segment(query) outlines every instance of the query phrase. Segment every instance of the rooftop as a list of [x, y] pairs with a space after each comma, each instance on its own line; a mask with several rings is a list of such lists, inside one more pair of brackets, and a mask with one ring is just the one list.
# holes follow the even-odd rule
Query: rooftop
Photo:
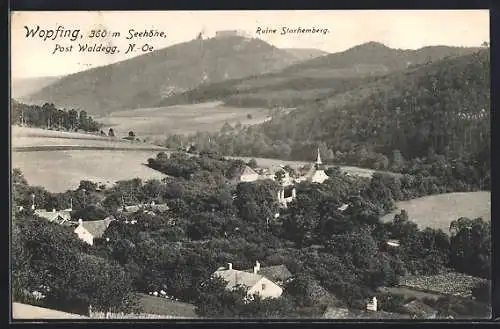
[[[281, 264], [281, 265], [270, 266], [266, 267], [261, 267], [257, 274], [259, 274], [264, 277], [272, 281], [281, 281], [283, 282], [289, 279], [293, 276], [292, 274], [285, 265]], [[245, 270], [245, 272], [253, 273], [253, 268], [251, 269]]]
[[63, 219], [59, 221], [57, 222], [61, 224], [63, 223], [63, 222], [71, 220], [71, 218], [70, 211], [65, 210], [59, 211], [54, 211], [38, 210], [39, 209], [35, 210], [35, 215], [46, 219], [52, 222], [57, 220], [59, 218]]
[[254, 274], [253, 271], [251, 273], [244, 271], [237, 270], [231, 269], [226, 269], [222, 270], [217, 270], [214, 275], [222, 278], [228, 282], [226, 289], [233, 289], [239, 285], [251, 288], [254, 285], [264, 277], [259, 274]]
[[105, 220], [89, 221], [84, 221], [80, 224], [90, 233], [91, 233], [94, 238], [98, 238], [102, 237], [104, 233], [113, 219], [108, 217], [109, 218], [103, 219]]

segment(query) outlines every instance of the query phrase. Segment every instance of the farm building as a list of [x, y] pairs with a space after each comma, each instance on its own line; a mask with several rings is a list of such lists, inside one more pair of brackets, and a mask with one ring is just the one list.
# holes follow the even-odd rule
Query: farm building
[[272, 281], [260, 274], [258, 274], [259, 269], [257, 265], [251, 273], [244, 271], [232, 269], [232, 263], [229, 263], [227, 269], [221, 268], [212, 274], [216, 277], [220, 277], [228, 282], [226, 288], [226, 289], [231, 290], [239, 286], [246, 287], [248, 295], [258, 294], [264, 298], [279, 298], [283, 292], [282, 288]]
[[101, 238], [111, 222], [116, 219], [109, 217], [103, 220], [89, 221], [83, 221], [80, 219], [77, 226], [74, 231], [78, 236], [82, 240], [90, 245], [93, 245], [96, 238]]

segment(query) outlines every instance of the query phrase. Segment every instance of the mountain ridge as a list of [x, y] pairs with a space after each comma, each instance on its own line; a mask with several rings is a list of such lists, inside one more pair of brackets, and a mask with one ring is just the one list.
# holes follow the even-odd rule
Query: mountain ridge
[[202, 40], [193, 40], [177, 44], [126, 60], [76, 73], [63, 77], [55, 83], [44, 88], [28, 97], [31, 102], [51, 102], [63, 107], [79, 107], [93, 114], [105, 114], [119, 110], [151, 106], [162, 98], [175, 93], [186, 91], [202, 84], [275, 71], [301, 60], [286, 51], [275, 47], [259, 39], [253, 39], [235, 36], [221, 39], [213, 38]]

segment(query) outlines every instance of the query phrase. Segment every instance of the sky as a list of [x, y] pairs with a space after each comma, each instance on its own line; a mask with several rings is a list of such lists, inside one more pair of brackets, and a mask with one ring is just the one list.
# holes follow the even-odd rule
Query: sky
[[[156, 49], [191, 40], [201, 31], [208, 37], [213, 37], [218, 30], [243, 30], [251, 37], [257, 37], [279, 48], [315, 48], [332, 53], [342, 51], [363, 43], [371, 41], [380, 42], [391, 48], [414, 49], [434, 45], [465, 46], [480, 46], [482, 42], [490, 40], [489, 29], [489, 10], [435, 10], [431, 11], [415, 10], [377, 10], [365, 11], [355, 10], [287, 11], [185, 11], [119, 12], [107, 11], [67, 12], [11, 12], [11, 76], [15, 79], [22, 78], [65, 75], [124, 60], [142, 54], [141, 49], [125, 54], [129, 44], [134, 43], [139, 47], [146, 43]], [[65, 37], [44, 40], [39, 37], [26, 37], [26, 28], [36, 29], [38, 25], [40, 30], [56, 30], [59, 25], [62, 30], [80, 30], [83, 37], [73, 41]], [[105, 46], [115, 46], [121, 51], [114, 54], [79, 52], [79, 44], [101, 44]], [[126, 39], [129, 29], [140, 31], [151, 29], [166, 32], [166, 37], [141, 38], [134, 41]], [[282, 27], [328, 29], [328, 33], [304, 34], [280, 34]], [[94, 29], [105, 29], [110, 32], [119, 32], [121, 37], [89, 38], [90, 31]], [[259, 27], [263, 30], [267, 28], [279, 30], [277, 34], [256, 34]], [[73, 45], [71, 51], [59, 51]]]

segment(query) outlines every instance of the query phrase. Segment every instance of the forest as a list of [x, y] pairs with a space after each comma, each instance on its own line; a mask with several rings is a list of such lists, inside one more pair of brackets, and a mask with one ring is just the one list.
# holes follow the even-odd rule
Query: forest
[[100, 130], [101, 125], [97, 122], [83, 110], [79, 111], [74, 109], [69, 110], [56, 108], [54, 104], [50, 103], [46, 103], [41, 106], [37, 105], [28, 105], [12, 100], [11, 103], [11, 124], [16, 124], [31, 127], [60, 130], [73, 131], [83, 130], [89, 132], [96, 132]]
[[[161, 153], [148, 161], [149, 165], [169, 175], [164, 181], [154, 180], [143, 182], [139, 179], [118, 182], [113, 188], [101, 189], [92, 182], [82, 181], [78, 189], [61, 193], [51, 193], [39, 187], [30, 186], [18, 169], [13, 172], [13, 271], [12, 278], [15, 298], [23, 302], [30, 297], [25, 292], [47, 285], [46, 298], [39, 302], [46, 306], [82, 313], [88, 303], [101, 310], [135, 310], [134, 292], [145, 292], [163, 289], [171, 296], [195, 305], [198, 314], [203, 317], [318, 317], [331, 303], [355, 309], [363, 309], [367, 298], [375, 295], [387, 298], [377, 288], [394, 286], [402, 275], [429, 275], [451, 270], [489, 279], [491, 246], [490, 223], [479, 219], [458, 218], [450, 224], [450, 232], [430, 229], [420, 230], [404, 210], [388, 223], [381, 222], [379, 217], [393, 209], [395, 201], [430, 193], [441, 183], [422, 176], [377, 174], [371, 179], [348, 176], [335, 167], [328, 170], [329, 180], [321, 185], [304, 182], [297, 186], [297, 199], [286, 209], [280, 209], [276, 200], [277, 184], [271, 180], [234, 183], [234, 171], [244, 163], [208, 153], [195, 157], [179, 154], [168, 155]], [[220, 266], [232, 261], [235, 268], [251, 268], [257, 259], [265, 266], [285, 264], [296, 278], [286, 286], [282, 297], [275, 300], [254, 299], [251, 303], [241, 303], [242, 291], [226, 292], [220, 280], [210, 280], [210, 275]], [[111, 223], [101, 242], [91, 247], [84, 245], [70, 229], [36, 218], [29, 209], [32, 194], [36, 195], [38, 207], [64, 209], [72, 198], [74, 215], [85, 220], [97, 220], [113, 214], [118, 220]], [[475, 290], [477, 301], [466, 301], [445, 297], [432, 304], [442, 316], [484, 316], [487, 308], [478, 301], [489, 301], [489, 290], [478, 286]], [[137, 213], [128, 215], [116, 212], [124, 200], [131, 204], [146, 202], [167, 203], [171, 210], [160, 214]], [[387, 248], [387, 239], [399, 239], [402, 245], [397, 249]], [[346, 202], [350, 207], [343, 212], [337, 209]], [[137, 225], [125, 223], [125, 218], [137, 220]]]
[[227, 155], [309, 161], [315, 158], [314, 150], [319, 147], [326, 162], [338, 165], [350, 165], [401, 173], [432, 172], [437, 165], [442, 174], [463, 177], [465, 185], [480, 189], [488, 189], [489, 182], [491, 142], [490, 115], [490, 60], [488, 49], [460, 57], [446, 59], [396, 72], [346, 91], [340, 88], [341, 93], [299, 106], [288, 115], [276, 115], [269, 121], [256, 126], [224, 125], [219, 133], [199, 133], [189, 136], [169, 135], [165, 143], [167, 147], [176, 148], [182, 145], [194, 144], [198, 150], [209, 150]]

